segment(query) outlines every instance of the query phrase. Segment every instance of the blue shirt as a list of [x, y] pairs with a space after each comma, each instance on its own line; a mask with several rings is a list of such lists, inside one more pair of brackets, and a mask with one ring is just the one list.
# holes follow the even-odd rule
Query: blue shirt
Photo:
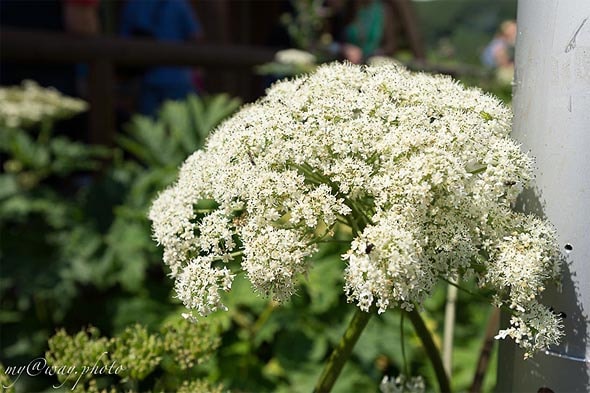
[[[191, 7], [186, 0], [128, 0], [125, 5], [121, 19], [120, 34], [125, 37], [152, 37], [157, 40], [183, 42], [201, 33], [201, 27]], [[157, 86], [177, 85], [192, 85], [190, 68], [183, 67], [156, 67], [149, 70], [144, 77], [144, 83]]]

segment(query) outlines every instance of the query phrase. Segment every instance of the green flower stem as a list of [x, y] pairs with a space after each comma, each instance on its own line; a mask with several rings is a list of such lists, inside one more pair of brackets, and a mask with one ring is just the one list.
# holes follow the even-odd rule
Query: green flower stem
[[360, 233], [365, 226], [372, 223], [368, 214], [354, 201], [340, 194], [338, 186], [330, 180], [330, 178], [323, 175], [318, 171], [314, 170], [314, 168], [307, 164], [298, 165], [294, 164], [290, 164], [305, 175], [307, 179], [313, 182], [318, 182], [318, 184], [325, 184], [331, 187], [331, 188], [336, 195], [341, 195], [345, 201], [344, 203], [351, 209], [353, 215], [358, 222], [361, 222], [361, 230], [356, 232]]
[[307, 179], [313, 182], [320, 183], [318, 184], [324, 183], [324, 178], [323, 178], [317, 173], [313, 171], [313, 168], [306, 164], [299, 165], [292, 163], [290, 163], [290, 165], [303, 173]]
[[271, 316], [275, 309], [277, 305], [276, 301], [272, 301], [269, 301], [265, 309], [260, 315], [258, 319], [257, 319], [252, 328], [252, 336], [256, 335], [268, 320]]
[[333, 351], [314, 389], [313, 393], [325, 393], [330, 392], [339, 375], [350, 356], [355, 345], [363, 330], [366, 326], [372, 314], [371, 312], [364, 312], [357, 308], [354, 315], [340, 341], [337, 346]]
[[440, 353], [433, 340], [430, 332], [423, 320], [418, 311], [414, 308], [411, 312], [406, 312], [414, 327], [416, 333], [420, 339], [425, 350], [431, 362], [434, 369], [441, 393], [451, 393], [450, 383], [441, 358]]
[[361, 231], [358, 226], [355, 219], [352, 217], [347, 217], [348, 222], [353, 234], [353, 237], [357, 237], [361, 232]]
[[[451, 285], [455, 287], [459, 290], [464, 292], [470, 295], [475, 298], [479, 301], [489, 304], [491, 302], [490, 298], [480, 294], [471, 291], [466, 288], [455, 283], [442, 276], [439, 276], [442, 280]], [[514, 313], [512, 309], [504, 304], [499, 306], [493, 305], [495, 306], [511, 315]]]
[[49, 141], [51, 137], [53, 129], [53, 120], [50, 119], [46, 119], [42, 121], [40, 133], [39, 133], [37, 138], [37, 142], [41, 144], [47, 144]]
[[405, 345], [405, 338], [404, 325], [405, 317], [404, 319], [405, 313], [401, 311], [400, 316], [400, 333], [401, 349], [403, 365], [403, 369], [406, 376], [406, 377], [410, 377], [409, 367], [406, 356]]
[[345, 198], [345, 204], [350, 207], [353, 215], [362, 225], [362, 229], [363, 229], [369, 224], [373, 224], [367, 214], [362, 209], [359, 205], [352, 200]]

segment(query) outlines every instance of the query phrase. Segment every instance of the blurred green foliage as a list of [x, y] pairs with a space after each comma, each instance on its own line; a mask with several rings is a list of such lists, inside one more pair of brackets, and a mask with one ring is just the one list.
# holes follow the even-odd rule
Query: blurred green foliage
[[[27, 129], [4, 126], [0, 129], [0, 152], [4, 166], [0, 178], [0, 310], [0, 360], [7, 364], [25, 364], [44, 351], [48, 338], [58, 325], [75, 330], [90, 323], [109, 333], [123, 331], [128, 324], [140, 322], [152, 327], [159, 324], [164, 316], [176, 308], [170, 301], [171, 284], [161, 263], [161, 252], [151, 238], [151, 231], [147, 216], [149, 206], [156, 193], [175, 180], [178, 167], [188, 155], [200, 147], [211, 130], [239, 107], [240, 101], [224, 95], [202, 98], [193, 96], [182, 102], [166, 102], [155, 120], [140, 116], [135, 116], [121, 137], [117, 149], [108, 149], [74, 142], [63, 136], [53, 136], [52, 124], [47, 121]], [[28, 392], [44, 382], [38, 379], [23, 381]]]
[[15, 392], [14, 385], [14, 381], [8, 376], [4, 367], [2, 363], [0, 363], [0, 385], [2, 388], [2, 392], [9, 393], [13, 393]]
[[[70, 389], [86, 391], [106, 387], [113, 391], [137, 392], [158, 391], [176, 391], [193, 385], [193, 392], [208, 392], [212, 389], [221, 389], [220, 385], [210, 384], [206, 378], [208, 361], [212, 352], [219, 346], [218, 331], [216, 326], [205, 322], [194, 325], [185, 320], [176, 318], [165, 321], [157, 332], [151, 333], [144, 326], [137, 324], [128, 326], [120, 333], [111, 338], [101, 337], [96, 328], [89, 328], [70, 336], [63, 330], [59, 330], [48, 342], [49, 349], [46, 354], [48, 365], [56, 371], [59, 382]], [[75, 369], [67, 369], [74, 364]], [[61, 367], [62, 373], [57, 372]]]

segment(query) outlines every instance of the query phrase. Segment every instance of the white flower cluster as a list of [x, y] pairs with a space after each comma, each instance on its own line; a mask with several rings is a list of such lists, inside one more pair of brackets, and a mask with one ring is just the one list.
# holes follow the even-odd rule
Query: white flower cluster
[[420, 376], [408, 378], [403, 374], [395, 378], [385, 376], [382, 380], [380, 384], [380, 389], [381, 393], [424, 393], [426, 390], [425, 384], [423, 378]]
[[[349, 251], [345, 255], [345, 293], [364, 311], [374, 306], [381, 312], [397, 306], [409, 310], [423, 302], [439, 280], [472, 277], [495, 292], [495, 302], [512, 308], [514, 316], [512, 327], [501, 334], [513, 337], [530, 353], [557, 341], [561, 335], [559, 319], [536, 301], [546, 282], [559, 278], [559, 264], [553, 230], [547, 222], [511, 211], [511, 203], [531, 178], [532, 161], [509, 136], [512, 112], [498, 100], [475, 89], [467, 89], [447, 77], [413, 73], [395, 65], [363, 67], [337, 63], [320, 67], [315, 74], [275, 84], [262, 100], [245, 107], [211, 134], [205, 150], [194, 153], [183, 165], [177, 183], [158, 197], [150, 212], [156, 239], [164, 246], [164, 257], [176, 281], [177, 294], [187, 307], [203, 316], [222, 307], [219, 292], [229, 290], [233, 276], [228, 264], [239, 254], [242, 267], [256, 290], [283, 301], [294, 292], [297, 278], [307, 272], [318, 241], [330, 239], [336, 225], [349, 225], [352, 235]], [[200, 212], [196, 204], [203, 199], [214, 200], [218, 206], [209, 213]]]
[[314, 65], [316, 62], [316, 57], [312, 54], [308, 52], [297, 49], [291, 48], [276, 52], [275, 57], [275, 61], [282, 64], [299, 65]]
[[59, 92], [52, 88], [43, 88], [33, 81], [29, 80], [24, 80], [22, 86], [8, 87], [0, 87], [0, 126], [5, 126], [11, 128], [15, 128], [37, 123], [47, 119], [65, 118], [87, 109], [87, 104], [81, 100], [64, 96]]

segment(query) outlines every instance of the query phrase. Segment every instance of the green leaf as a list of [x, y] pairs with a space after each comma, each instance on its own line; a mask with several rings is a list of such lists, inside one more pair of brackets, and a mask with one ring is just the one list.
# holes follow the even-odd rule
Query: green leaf
[[307, 282], [305, 283], [311, 298], [310, 311], [318, 314], [329, 310], [338, 304], [342, 293], [343, 271], [344, 265], [341, 259], [340, 255], [329, 255], [314, 262], [313, 267], [309, 273]]
[[63, 176], [70, 174], [76, 171], [98, 169], [100, 165], [99, 159], [106, 158], [111, 154], [110, 149], [97, 146], [89, 146], [81, 143], [69, 141], [68, 139], [61, 137], [57, 137], [50, 140], [49, 147], [53, 158], [50, 164], [51, 172]]
[[42, 169], [49, 163], [50, 157], [49, 150], [47, 146], [35, 143], [33, 139], [26, 133], [20, 130], [12, 130], [10, 142], [10, 151], [15, 159], [21, 162], [25, 167], [35, 169]]
[[12, 174], [0, 174], [0, 200], [11, 196], [19, 192], [18, 182], [17, 184], [16, 176]]

